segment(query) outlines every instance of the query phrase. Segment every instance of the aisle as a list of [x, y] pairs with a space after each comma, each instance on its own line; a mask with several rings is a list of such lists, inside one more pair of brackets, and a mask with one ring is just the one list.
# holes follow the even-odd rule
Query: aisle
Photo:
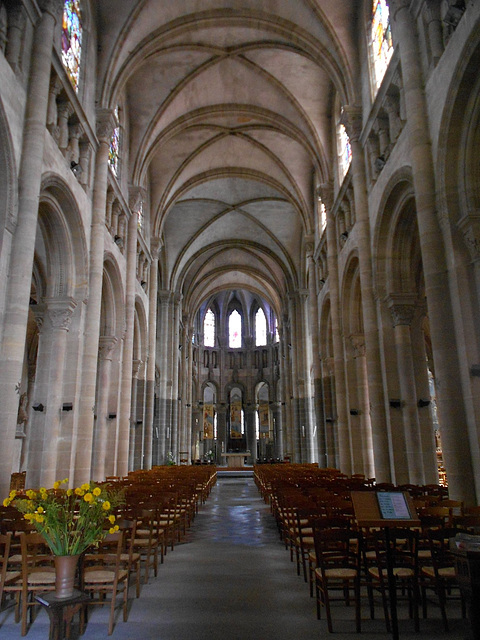
[[[128, 623], [122, 623], [119, 607], [112, 640], [225, 640], [296, 640], [307, 638], [329, 638], [325, 620], [317, 621], [314, 600], [309, 598], [307, 584], [298, 576], [279, 538], [275, 524], [267, 506], [260, 498], [252, 478], [219, 478], [206, 504], [201, 507], [186, 540], [167, 555], [156, 579], [152, 577], [148, 585], [143, 585], [140, 599], [132, 599]], [[428, 638], [464, 640], [463, 623], [457, 620], [452, 621], [452, 632], [445, 634], [434, 607], [430, 605], [429, 612], [438, 620], [421, 621], [421, 632], [415, 635], [411, 621], [405, 620], [400, 623], [401, 640], [424, 640]], [[352, 608], [336, 607], [332, 640], [343, 640], [355, 637]], [[107, 637], [108, 611], [106, 607], [92, 610], [83, 640], [97, 640]], [[364, 618], [368, 609], [364, 606], [362, 625], [362, 638], [389, 639], [378, 607], [378, 619], [373, 622]], [[0, 614], [0, 636], [3, 640], [20, 639], [20, 626], [13, 623], [13, 611]], [[26, 636], [27, 640], [45, 640], [48, 636], [48, 621], [45, 613], [41, 612]]]

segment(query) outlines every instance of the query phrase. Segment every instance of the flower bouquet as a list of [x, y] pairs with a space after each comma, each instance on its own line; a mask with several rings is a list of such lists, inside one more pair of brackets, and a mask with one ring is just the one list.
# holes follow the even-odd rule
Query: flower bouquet
[[85, 483], [74, 489], [62, 489], [60, 485], [68, 483], [68, 479], [54, 483], [53, 489], [28, 490], [23, 492], [13, 490], [3, 502], [4, 506], [12, 505], [24, 515], [24, 519], [31, 523], [42, 536], [55, 556], [80, 555], [89, 547], [101, 541], [107, 533], [113, 533], [119, 530], [113, 510], [124, 502], [123, 492], [104, 488], [91, 482]]

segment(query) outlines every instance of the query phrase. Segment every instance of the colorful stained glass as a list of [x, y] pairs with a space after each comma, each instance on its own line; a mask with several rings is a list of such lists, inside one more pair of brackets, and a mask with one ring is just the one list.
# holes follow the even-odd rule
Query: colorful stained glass
[[341, 179], [345, 176], [347, 172], [351, 162], [352, 156], [351, 144], [345, 128], [343, 124], [339, 124], [339, 145], [340, 167]]
[[[109, 155], [109, 163], [112, 170], [117, 177], [118, 175], [119, 161], [120, 139], [120, 127], [118, 126], [114, 129], [110, 144]], [[115, 115], [118, 121], [119, 110], [117, 105], [115, 109]]]
[[389, 16], [389, 8], [386, 0], [373, 0], [372, 11], [372, 21], [371, 25], [372, 35], [372, 40], [371, 44], [372, 48], [374, 78], [376, 89], [380, 86], [393, 53], [393, 46]]
[[63, 15], [62, 38], [62, 61], [72, 84], [76, 91], [78, 90], [80, 73], [80, 67], [82, 44], [82, 26], [81, 19], [80, 0], [65, 0]]
[[215, 316], [212, 310], [209, 308], [205, 314], [204, 323], [204, 345], [208, 347], [215, 347]]

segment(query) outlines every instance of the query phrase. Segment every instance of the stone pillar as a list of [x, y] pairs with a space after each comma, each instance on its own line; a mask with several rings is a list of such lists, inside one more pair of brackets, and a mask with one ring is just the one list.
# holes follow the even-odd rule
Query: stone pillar
[[218, 402], [215, 409], [217, 416], [217, 441], [218, 445], [217, 450], [217, 464], [224, 466], [226, 466], [226, 458], [222, 457], [221, 454], [227, 452], [227, 428], [226, 419], [227, 409], [224, 403], [220, 404]]
[[422, 446], [420, 434], [420, 426], [418, 418], [416, 384], [411, 342], [410, 327], [415, 314], [415, 306], [410, 296], [391, 295], [388, 302], [392, 316], [399, 378], [401, 407], [405, 437], [405, 460], [408, 470], [408, 482], [415, 484], [425, 484], [425, 477], [423, 467]]
[[172, 344], [172, 358], [171, 362], [172, 380], [172, 406], [171, 427], [172, 431], [171, 438], [172, 451], [176, 457], [180, 449], [179, 448], [180, 443], [179, 404], [179, 358], [180, 332], [180, 321], [182, 317], [181, 306], [181, 302], [182, 298], [181, 294], [174, 294], [173, 321], [171, 325], [172, 331], [171, 337], [173, 341]]
[[281, 402], [274, 402], [272, 406], [273, 431], [274, 443], [274, 452], [275, 458], [283, 459], [284, 453], [283, 434], [282, 411]]
[[341, 322], [338, 273], [338, 262], [335, 218], [331, 211], [333, 204], [333, 184], [324, 182], [318, 189], [327, 214], [327, 224], [326, 229], [327, 243], [328, 282], [330, 294], [330, 306], [334, 363], [334, 370], [336, 405], [336, 419], [336, 426], [338, 446], [338, 461], [340, 470], [348, 475], [352, 474], [352, 464], [350, 438], [348, 426], [346, 385], [344, 363], [344, 351], [341, 330], [342, 322]]
[[4, 329], [1, 354], [0, 399], [2, 414], [0, 437], [2, 444], [2, 455], [0, 461], [0, 495], [8, 495], [14, 455], [16, 423], [19, 399], [17, 390], [21, 376], [23, 364], [38, 213], [38, 200], [40, 191], [52, 55], [56, 19], [61, 5], [60, 0], [43, 0], [40, 4], [44, 12], [35, 27], [25, 113], [21, 157], [18, 178], [18, 213], [15, 232], [13, 237], [5, 304]]
[[93, 467], [92, 471], [93, 479], [100, 481], [104, 480], [106, 475], [105, 464], [107, 452], [107, 444], [109, 439], [108, 428], [110, 422], [108, 416], [111, 377], [112, 359], [112, 353], [118, 341], [115, 336], [101, 336], [99, 340], [98, 369], [98, 377], [94, 442], [93, 455]]
[[169, 340], [170, 332], [170, 318], [171, 294], [168, 290], [158, 291], [158, 302], [159, 306], [158, 323], [158, 365], [160, 374], [159, 385], [159, 446], [158, 453], [159, 463], [163, 464], [166, 458], [166, 454], [170, 449], [170, 444], [167, 445], [167, 439], [169, 435], [169, 429], [171, 410], [171, 399], [170, 395], [171, 383], [171, 371], [169, 353], [173, 346], [171, 340]]
[[257, 447], [255, 429], [255, 417], [256, 409], [255, 405], [248, 404], [244, 409], [245, 419], [246, 444], [247, 448], [250, 452], [250, 458], [247, 460], [249, 464], [254, 464], [256, 460], [257, 456]]
[[335, 361], [333, 357], [327, 357], [323, 359], [323, 373], [322, 377], [324, 405], [325, 409], [325, 430], [326, 452], [326, 466], [336, 468], [341, 466], [338, 460], [338, 431], [336, 435], [334, 428], [334, 421], [333, 417], [336, 413], [335, 396]]
[[313, 254], [313, 244], [307, 246], [309, 297], [310, 336], [312, 355], [312, 368], [313, 378], [312, 382], [313, 390], [313, 401], [314, 431], [316, 430], [316, 438], [314, 438], [314, 444], [315, 452], [314, 459], [318, 459], [319, 467], [326, 467], [326, 449], [325, 432], [323, 427], [322, 386], [319, 347], [319, 342], [318, 338], [320, 329], [318, 315], [317, 284], [317, 273], [316, 266]]
[[108, 168], [108, 160], [110, 141], [116, 123], [113, 111], [102, 110], [97, 113], [97, 135], [99, 142], [95, 160], [95, 181], [92, 202], [92, 216], [90, 240], [90, 254], [88, 298], [85, 321], [85, 336], [82, 366], [82, 376], [79, 414], [74, 435], [76, 449], [72, 452], [75, 486], [90, 480], [91, 474], [94, 416], [94, 409], [96, 398], [96, 382], [97, 372], [103, 274], [105, 218]]
[[117, 475], [125, 476], [128, 472], [132, 400], [131, 396], [133, 359], [136, 274], [137, 238], [138, 218], [136, 213], [131, 213], [128, 223], [126, 269], [125, 321], [126, 327], [122, 358], [121, 390], [119, 429], [117, 447]]
[[350, 335], [350, 339], [353, 349], [353, 355], [355, 363], [356, 382], [359, 414], [358, 417], [352, 416], [351, 420], [358, 420], [360, 436], [360, 442], [355, 443], [353, 432], [352, 434], [353, 450], [358, 446], [361, 453], [362, 468], [358, 470], [354, 468], [354, 472], [364, 473], [369, 478], [374, 476], [374, 459], [372, 433], [369, 408], [370, 404], [368, 391], [367, 372], [365, 341], [363, 334]]
[[141, 468], [141, 454], [143, 447], [142, 429], [138, 427], [137, 420], [138, 416], [137, 411], [138, 395], [139, 379], [141, 368], [144, 363], [140, 360], [132, 360], [132, 367], [131, 394], [131, 406], [130, 421], [129, 442], [128, 469], [132, 470]]
[[[409, 10], [410, 0], [390, 0], [390, 8], [394, 41], [398, 43], [404, 87], [404, 97], [407, 120], [406, 124], [414, 186], [419, 234], [435, 370], [439, 421], [450, 496], [455, 499], [461, 499], [467, 504], [476, 504], [475, 488], [469, 440], [470, 435], [463, 397], [451, 298], [446, 275], [448, 271], [442, 232], [437, 212], [436, 189], [424, 85], [419, 61], [420, 57], [415, 20]], [[471, 437], [477, 439], [476, 429], [472, 427]]]
[[391, 481], [391, 475], [388, 440], [387, 419], [383, 386], [377, 313], [373, 284], [371, 244], [369, 214], [366, 184], [366, 169], [363, 149], [360, 142], [360, 136], [362, 128], [362, 108], [345, 105], [342, 119], [351, 143], [352, 151], [352, 180], [354, 189], [356, 218], [355, 237], [357, 242], [362, 300], [362, 309], [364, 329], [371, 418], [374, 452], [375, 476], [378, 482]]

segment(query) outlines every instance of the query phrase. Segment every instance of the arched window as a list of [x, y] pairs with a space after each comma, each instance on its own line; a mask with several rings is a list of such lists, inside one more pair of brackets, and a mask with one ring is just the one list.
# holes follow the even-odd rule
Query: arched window
[[259, 308], [256, 313], [255, 318], [255, 340], [256, 346], [262, 346], [267, 344], [267, 324], [265, 314], [263, 310]]
[[341, 182], [345, 176], [349, 168], [351, 162], [352, 156], [351, 144], [344, 125], [339, 123], [338, 130], [338, 145], [339, 167], [339, 182]]
[[65, 0], [64, 4], [62, 30], [62, 61], [71, 82], [75, 90], [78, 91], [80, 72], [80, 66], [82, 46], [82, 28], [80, 4], [80, 0]]
[[279, 332], [278, 327], [278, 322], [277, 318], [275, 318], [274, 329], [274, 343], [278, 343], [280, 340]]
[[373, 77], [375, 91], [380, 86], [393, 53], [393, 47], [390, 22], [389, 17], [389, 8], [386, 0], [373, 0], [372, 8], [371, 29], [371, 43], [373, 67]]
[[230, 315], [228, 324], [229, 336], [229, 348], [240, 348], [242, 345], [242, 318], [240, 314], [237, 310], [233, 310]]
[[[116, 177], [118, 177], [119, 165], [120, 139], [120, 126], [118, 126], [114, 129], [110, 144], [109, 153], [109, 164]], [[118, 122], [119, 114], [119, 109], [118, 104], [115, 110], [115, 116]]]
[[215, 347], [215, 316], [212, 310], [209, 308], [205, 314], [203, 330], [204, 330], [204, 346], [209, 347]]

